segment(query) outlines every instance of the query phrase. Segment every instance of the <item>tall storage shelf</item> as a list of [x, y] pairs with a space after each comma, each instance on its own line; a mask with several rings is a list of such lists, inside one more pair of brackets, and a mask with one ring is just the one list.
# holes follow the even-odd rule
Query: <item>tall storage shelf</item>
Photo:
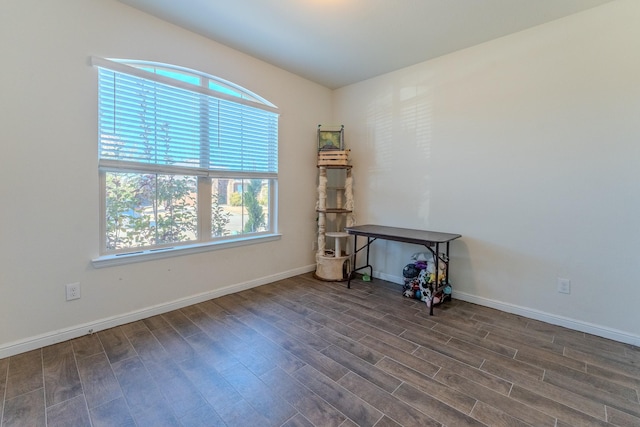
[[348, 233], [344, 232], [344, 228], [355, 225], [353, 191], [352, 166], [348, 164], [349, 160], [349, 150], [318, 151], [318, 199], [316, 207], [318, 228], [318, 240], [316, 258], [317, 266], [315, 276], [319, 279], [327, 281], [340, 281], [348, 279], [351, 268], [348, 250]]

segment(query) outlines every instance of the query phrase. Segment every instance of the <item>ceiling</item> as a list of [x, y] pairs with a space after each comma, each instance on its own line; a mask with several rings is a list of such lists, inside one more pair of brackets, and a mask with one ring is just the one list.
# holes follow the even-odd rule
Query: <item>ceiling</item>
[[613, 0], [178, 0], [118, 0], [126, 4], [330, 88], [334, 89], [415, 64], [606, 3]]

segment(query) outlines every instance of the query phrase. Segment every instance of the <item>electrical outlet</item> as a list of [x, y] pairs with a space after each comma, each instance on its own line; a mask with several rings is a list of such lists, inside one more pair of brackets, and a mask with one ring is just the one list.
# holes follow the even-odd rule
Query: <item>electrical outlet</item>
[[571, 292], [571, 281], [568, 279], [562, 278], [558, 278], [557, 281], [557, 288], [559, 293], [570, 294]]
[[70, 283], [65, 286], [66, 294], [66, 300], [68, 301], [78, 299], [81, 297], [80, 290], [80, 283]]

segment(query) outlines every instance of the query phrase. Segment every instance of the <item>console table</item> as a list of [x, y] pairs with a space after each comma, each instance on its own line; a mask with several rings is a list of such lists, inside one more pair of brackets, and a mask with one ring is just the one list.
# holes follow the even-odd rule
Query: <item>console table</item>
[[[435, 261], [436, 281], [440, 259], [440, 245], [445, 244], [446, 270], [446, 277], [448, 281], [449, 255], [449, 246], [451, 241], [461, 237], [459, 234], [454, 234], [413, 229], [401, 228], [377, 225], [362, 225], [346, 227], [345, 231], [354, 236], [354, 243], [352, 268], [349, 274], [348, 281], [348, 288], [350, 288], [350, 284], [353, 273], [368, 268], [370, 272], [369, 276], [372, 276], [373, 269], [369, 261], [369, 247], [375, 240], [379, 239], [409, 243], [425, 246], [433, 255]], [[358, 268], [356, 262], [357, 253], [366, 248], [366, 264]], [[362, 236], [367, 238], [367, 243], [358, 249], [358, 236]], [[433, 301], [431, 301], [430, 308], [430, 315], [433, 315]], [[432, 299], [435, 292], [432, 288], [431, 297]]]

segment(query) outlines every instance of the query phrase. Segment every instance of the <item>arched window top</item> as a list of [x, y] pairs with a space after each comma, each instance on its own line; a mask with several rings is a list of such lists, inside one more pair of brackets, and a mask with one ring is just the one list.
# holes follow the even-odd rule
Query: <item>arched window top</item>
[[179, 83], [179, 85], [191, 85], [207, 91], [217, 93], [220, 97], [229, 99], [229, 97], [244, 100], [254, 104], [259, 104], [271, 110], [277, 110], [276, 106], [262, 97], [236, 84], [215, 76], [199, 71], [175, 65], [149, 61], [111, 58], [105, 59], [93, 57], [92, 60], [93, 64], [99, 66], [105, 66], [105, 61], [112, 64], [105, 67], [117, 71], [117, 65], [128, 67], [132, 67], [146, 73], [151, 73], [161, 77], [161, 79], [169, 79]]
[[100, 139], [100, 167], [112, 166], [115, 161], [121, 168], [144, 169], [150, 164], [161, 165], [164, 171], [209, 175], [213, 172], [258, 173], [260, 177], [277, 175], [278, 109], [270, 103], [238, 85], [187, 68], [149, 62], [91, 58], [98, 69], [98, 88]]

